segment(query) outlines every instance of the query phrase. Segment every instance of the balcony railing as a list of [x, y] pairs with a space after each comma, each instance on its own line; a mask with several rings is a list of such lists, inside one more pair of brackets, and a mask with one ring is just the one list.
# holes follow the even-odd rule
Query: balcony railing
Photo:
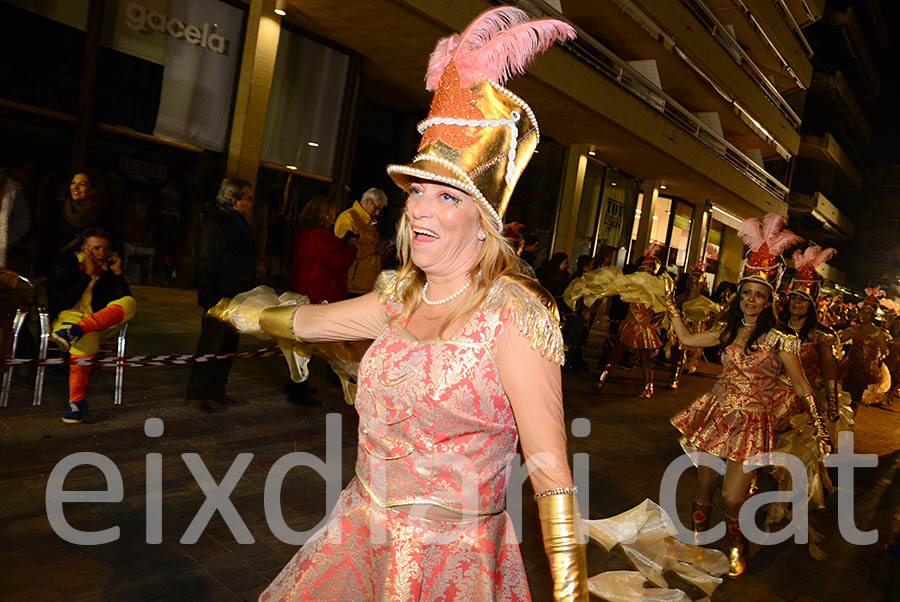
[[[755, 81], [765, 95], [788, 120], [796, 130], [800, 127], [801, 119], [793, 110], [777, 89], [739, 44], [731, 34], [718, 20], [709, 8], [702, 2], [698, 0], [680, 0], [683, 5], [705, 26], [710, 34], [719, 42], [751, 79]], [[776, 53], [783, 66], [790, 74], [799, 88], [806, 88], [780, 55]]]
[[[787, 187], [691, 113], [652, 82], [617, 56], [588, 33], [573, 24], [578, 33], [578, 37], [564, 46], [565, 50], [657, 111], [669, 121], [777, 199], [786, 201], [788, 194]], [[516, 5], [537, 17], [552, 17], [565, 20], [565, 16], [541, 0], [517, 0]]]
[[[773, 0], [785, 19], [797, 40], [803, 47], [808, 57], [812, 57], [814, 53], [811, 47], [803, 34], [802, 29], [797, 22], [784, 0]], [[803, 5], [808, 14], [810, 13], [809, 9], [804, 1]]]

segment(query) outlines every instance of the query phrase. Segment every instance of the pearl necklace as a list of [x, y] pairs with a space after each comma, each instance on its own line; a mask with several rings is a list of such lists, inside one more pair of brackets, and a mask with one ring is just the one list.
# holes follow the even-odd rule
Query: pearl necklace
[[748, 324], [743, 316], [742, 317], [741, 322], [742, 320], [742, 325], [746, 327], [754, 327], [756, 324], [756, 322], [750, 323]]
[[[442, 299], [432, 301], [427, 298], [427, 294], [429, 283], [427, 282], [424, 284], [422, 292], [422, 301], [427, 305], [432, 306], [444, 304], [449, 302], [456, 298], [468, 289], [472, 281], [470, 279], [458, 290], [450, 295]], [[481, 273], [479, 270], [477, 277], [480, 277]]]

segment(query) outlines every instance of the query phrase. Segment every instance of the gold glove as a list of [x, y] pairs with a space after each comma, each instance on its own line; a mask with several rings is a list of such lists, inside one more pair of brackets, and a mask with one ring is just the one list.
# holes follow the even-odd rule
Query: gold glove
[[544, 548], [549, 560], [554, 587], [553, 602], [589, 602], [589, 596], [587, 584], [586, 544], [581, 542], [580, 533], [582, 525], [574, 492], [566, 488], [564, 493], [547, 492], [536, 496], [543, 537]]
[[274, 338], [281, 339], [296, 340], [297, 336], [294, 334], [293, 325], [297, 309], [301, 306], [297, 305], [282, 305], [265, 309], [260, 316], [259, 323], [261, 329]]
[[228, 323], [227, 310], [231, 302], [231, 298], [224, 297], [206, 312], [208, 315], [213, 318], [223, 322]]
[[810, 393], [802, 398], [815, 428], [817, 444], [819, 451], [823, 458], [831, 452], [831, 445], [829, 435], [824, 423], [818, 410], [814, 396]]
[[828, 379], [824, 381], [825, 386], [826, 408], [827, 418], [832, 421], [836, 421], [839, 417], [838, 406], [838, 401], [837, 382], [833, 379]]

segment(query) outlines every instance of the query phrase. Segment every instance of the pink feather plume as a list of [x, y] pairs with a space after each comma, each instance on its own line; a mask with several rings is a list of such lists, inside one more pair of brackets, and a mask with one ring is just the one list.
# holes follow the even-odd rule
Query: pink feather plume
[[822, 249], [819, 245], [813, 245], [803, 250], [796, 250], [792, 255], [795, 269], [800, 269], [808, 266], [814, 269], [830, 260], [837, 252], [835, 249], [831, 248]]
[[788, 230], [781, 230], [784, 223], [784, 216], [777, 214], [768, 214], [761, 221], [757, 218], [749, 218], [743, 221], [736, 232], [751, 250], [756, 253], [763, 244], [767, 245], [769, 253], [776, 255], [791, 245], [803, 240], [801, 237]]
[[529, 20], [527, 13], [515, 7], [498, 7], [481, 13], [461, 34], [456, 34], [440, 40], [431, 56], [426, 75], [426, 88], [431, 91], [435, 90], [445, 69], [452, 59], [456, 63], [461, 85], [468, 86], [484, 79], [490, 80], [503, 85], [511, 76], [522, 74], [530, 62], [539, 54], [545, 51], [556, 41], [572, 39], [576, 36], [574, 28], [562, 21], [550, 19]]

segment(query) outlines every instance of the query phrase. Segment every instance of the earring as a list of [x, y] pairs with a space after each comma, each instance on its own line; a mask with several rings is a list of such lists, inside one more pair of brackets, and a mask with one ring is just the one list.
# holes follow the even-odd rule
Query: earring
[[481, 241], [485, 241], [486, 239], [486, 233], [482, 232], [480, 232], [477, 237], [478, 240]]

